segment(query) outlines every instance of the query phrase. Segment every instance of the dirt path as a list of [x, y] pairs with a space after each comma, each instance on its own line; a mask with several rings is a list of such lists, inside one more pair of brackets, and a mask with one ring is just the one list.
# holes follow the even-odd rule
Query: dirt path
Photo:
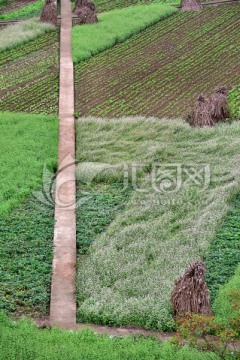
[[61, 5], [60, 57], [60, 79], [59, 102], [59, 137], [58, 160], [58, 172], [56, 184], [55, 211], [54, 248], [53, 266], [51, 296], [50, 309], [50, 321], [51, 325], [57, 325], [66, 328], [73, 328], [76, 324], [76, 310], [75, 287], [76, 261], [76, 227], [75, 204], [76, 193], [75, 184], [75, 143], [74, 108], [74, 87], [71, 38], [72, 25], [71, 2], [68, 0], [62, 0]]

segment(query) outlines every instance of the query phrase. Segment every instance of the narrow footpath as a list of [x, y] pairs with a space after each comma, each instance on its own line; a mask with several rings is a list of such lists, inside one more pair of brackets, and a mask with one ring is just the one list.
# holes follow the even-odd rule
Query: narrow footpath
[[75, 136], [74, 113], [74, 74], [72, 58], [72, 12], [70, 0], [61, 0], [61, 7], [60, 51], [60, 78], [59, 101], [59, 134], [58, 157], [58, 171], [56, 181], [55, 204], [54, 252], [53, 259], [52, 281], [50, 309], [50, 321], [51, 325], [56, 325], [68, 329], [76, 326], [76, 305], [75, 286], [76, 264], [76, 225], [75, 202], [76, 196], [75, 173]]

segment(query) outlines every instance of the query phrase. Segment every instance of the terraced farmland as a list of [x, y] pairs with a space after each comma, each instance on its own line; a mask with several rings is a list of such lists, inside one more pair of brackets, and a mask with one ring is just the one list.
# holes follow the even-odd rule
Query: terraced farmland
[[3, 14], [11, 11], [15, 11], [19, 9], [23, 8], [23, 7], [35, 2], [35, 0], [20, 0], [16, 1], [10, 1], [5, 4], [1, 7], [0, 8], [0, 14]]
[[200, 93], [211, 94], [218, 85], [235, 86], [240, 82], [239, 64], [240, 60], [239, 32], [240, 20], [240, 5], [207, 8], [203, 12], [189, 13], [179, 13], [155, 25], [124, 43], [93, 58], [75, 67], [76, 109], [80, 116], [122, 117], [128, 115], [138, 115], [164, 117], [184, 117], [188, 113], [190, 105]]
[[53, 114], [57, 114], [58, 110], [58, 80], [59, 76], [58, 71], [58, 32], [55, 31], [45, 35], [38, 39], [16, 49], [5, 51], [0, 54], [0, 111], [25, 112], [32, 113]]
[[125, 7], [143, 4], [149, 4], [155, 2], [152, 0], [109, 0], [98, 0], [96, 1], [95, 1], [97, 12], [104, 12], [109, 11], [115, 9], [125, 8]]

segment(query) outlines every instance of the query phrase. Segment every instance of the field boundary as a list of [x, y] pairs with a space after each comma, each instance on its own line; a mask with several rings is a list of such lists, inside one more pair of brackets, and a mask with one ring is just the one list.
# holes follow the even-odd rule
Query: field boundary
[[76, 302], [75, 291], [76, 261], [76, 216], [75, 212], [76, 194], [75, 171], [75, 132], [74, 109], [74, 74], [72, 58], [72, 45], [71, 41], [72, 31], [72, 17], [71, 2], [68, 0], [61, 0], [61, 15], [62, 13], [60, 36], [60, 77], [59, 100], [59, 134], [58, 157], [58, 170], [56, 180], [55, 203], [54, 249], [50, 309], [50, 323], [64, 328], [71, 328], [75, 326], [76, 322]]

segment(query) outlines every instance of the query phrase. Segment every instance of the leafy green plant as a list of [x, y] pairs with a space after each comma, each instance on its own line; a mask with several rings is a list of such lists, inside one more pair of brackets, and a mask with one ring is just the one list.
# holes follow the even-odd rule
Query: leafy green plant
[[223, 324], [218, 322], [214, 317], [201, 315], [197, 314], [190, 314], [181, 319], [178, 319], [178, 333], [175, 339], [175, 343], [183, 345], [187, 342], [190, 346], [197, 349], [197, 350], [208, 351], [217, 355], [218, 359], [224, 359], [222, 360], [231, 359], [239, 359], [240, 353], [236, 345], [236, 341], [238, 337], [238, 332], [234, 329], [230, 327], [227, 327]]
[[52, 244], [54, 224], [53, 209], [36, 201], [36, 199], [26, 199], [18, 206], [6, 217], [0, 216], [0, 272], [1, 276], [0, 297], [0, 309], [10, 314], [17, 316], [24, 314], [34, 317], [44, 316], [48, 314], [49, 308], [50, 297], [52, 261]]

